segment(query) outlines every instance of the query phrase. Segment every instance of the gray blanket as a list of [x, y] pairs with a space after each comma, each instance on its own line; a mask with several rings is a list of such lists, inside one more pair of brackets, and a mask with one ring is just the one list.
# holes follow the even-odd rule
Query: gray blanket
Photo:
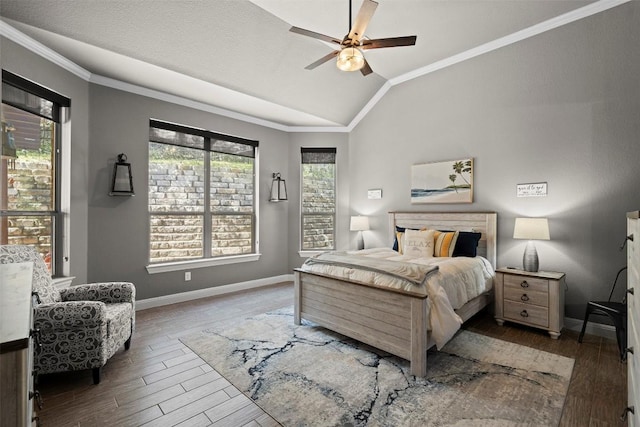
[[438, 270], [438, 266], [430, 266], [398, 261], [392, 261], [388, 260], [348, 254], [344, 252], [329, 252], [310, 258], [305, 261], [306, 265], [322, 264], [361, 269], [387, 275], [405, 280], [417, 286], [423, 285], [429, 275]]

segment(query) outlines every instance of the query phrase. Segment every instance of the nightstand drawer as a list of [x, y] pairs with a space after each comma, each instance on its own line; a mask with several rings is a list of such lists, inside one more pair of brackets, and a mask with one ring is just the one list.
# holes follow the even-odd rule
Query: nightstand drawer
[[504, 299], [516, 302], [521, 302], [527, 304], [531, 304], [539, 306], [548, 307], [549, 305], [549, 295], [548, 290], [541, 291], [532, 287], [528, 288], [523, 288], [519, 286], [517, 288], [513, 286], [505, 286], [504, 291]]
[[548, 318], [548, 309], [545, 307], [541, 307], [523, 303], [512, 301], [504, 301], [504, 318], [510, 320], [546, 328], [549, 324]]
[[532, 277], [525, 277], [513, 275], [504, 275], [504, 284], [505, 290], [508, 288], [531, 292], [533, 291], [540, 292], [548, 293], [549, 288], [548, 285], [548, 280]]

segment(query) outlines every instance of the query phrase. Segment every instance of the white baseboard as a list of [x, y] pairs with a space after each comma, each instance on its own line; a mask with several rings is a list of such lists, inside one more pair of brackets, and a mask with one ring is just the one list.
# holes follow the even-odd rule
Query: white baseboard
[[[221, 295], [246, 290], [262, 287], [284, 282], [290, 282], [294, 280], [293, 274], [282, 275], [249, 281], [186, 292], [141, 300], [136, 300], [136, 311], [208, 297]], [[586, 333], [614, 340], [616, 339], [615, 330], [615, 326], [591, 322], [587, 323]], [[580, 332], [582, 327], [583, 321], [579, 319], [564, 317], [564, 325], [567, 329]]]
[[220, 286], [198, 290], [174, 294], [158, 297], [140, 300], [136, 300], [136, 311], [167, 305], [177, 303], [208, 297], [220, 295], [262, 287], [284, 282], [293, 281], [293, 274], [283, 275]]
[[[588, 334], [604, 337], [609, 339], [616, 340], [615, 328], [613, 325], [609, 325], [592, 322], [588, 322], [585, 333]], [[579, 319], [565, 317], [564, 322], [565, 328], [575, 331], [580, 332], [583, 324], [583, 320]]]

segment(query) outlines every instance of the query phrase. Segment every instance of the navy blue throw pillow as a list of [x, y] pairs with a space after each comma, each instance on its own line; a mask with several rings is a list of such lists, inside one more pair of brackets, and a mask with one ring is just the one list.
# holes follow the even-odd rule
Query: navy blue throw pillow
[[461, 256], [470, 257], [475, 257], [477, 254], [477, 249], [478, 243], [481, 237], [481, 233], [477, 232], [468, 232], [460, 231], [456, 243], [453, 254], [453, 257]]

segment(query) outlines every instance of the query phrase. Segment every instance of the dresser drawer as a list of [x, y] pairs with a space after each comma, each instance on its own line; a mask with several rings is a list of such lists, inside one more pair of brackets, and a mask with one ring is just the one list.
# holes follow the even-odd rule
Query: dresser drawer
[[548, 308], [514, 301], [504, 300], [504, 319], [511, 320], [518, 322], [546, 328], [549, 326]]
[[629, 427], [640, 427], [640, 411], [638, 411], [638, 403], [640, 400], [638, 395], [638, 391], [640, 386], [640, 351], [638, 351], [640, 345], [637, 341], [640, 331], [638, 330], [637, 319], [630, 316], [628, 326], [628, 347], [634, 347], [634, 353], [627, 353], [627, 369], [628, 395], [627, 406], [636, 406], [635, 414], [628, 413], [628, 423]]
[[548, 293], [549, 289], [549, 280], [532, 277], [525, 277], [514, 275], [504, 275], [504, 284], [505, 292], [507, 288], [508, 289], [516, 289], [521, 291], [534, 292], [532, 291], [539, 292]]
[[544, 307], [549, 307], [549, 294], [547, 290], [543, 291], [532, 288], [534, 287], [526, 288], [509, 286], [504, 288], [504, 299], [516, 302], [521, 302], [527, 304], [531, 304]]

